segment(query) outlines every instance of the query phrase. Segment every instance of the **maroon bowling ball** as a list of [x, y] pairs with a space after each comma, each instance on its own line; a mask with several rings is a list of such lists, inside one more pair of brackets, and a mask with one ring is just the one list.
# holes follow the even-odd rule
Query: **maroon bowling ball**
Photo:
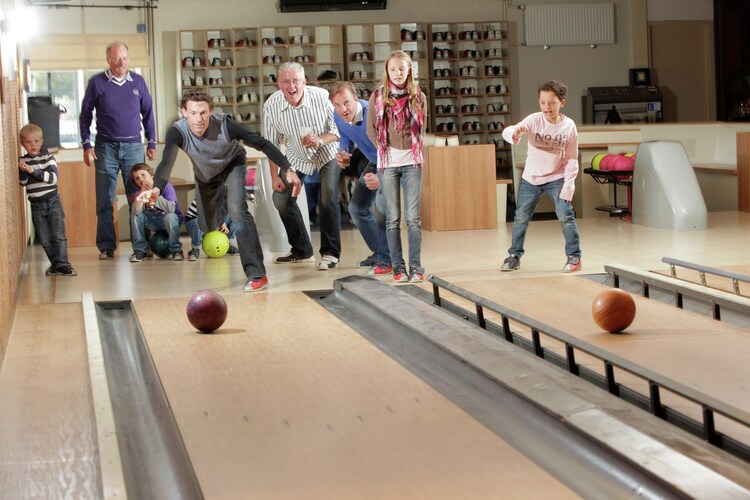
[[206, 333], [210, 333], [221, 327], [226, 319], [228, 311], [226, 303], [224, 299], [219, 293], [209, 290], [204, 290], [198, 292], [189, 299], [187, 306], [187, 315], [188, 319], [193, 326], [200, 331]]

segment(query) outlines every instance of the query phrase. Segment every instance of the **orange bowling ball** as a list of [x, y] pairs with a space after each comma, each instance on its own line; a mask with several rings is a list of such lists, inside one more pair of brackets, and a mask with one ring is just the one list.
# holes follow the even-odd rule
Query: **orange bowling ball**
[[610, 333], [618, 333], [630, 326], [635, 317], [636, 309], [635, 303], [632, 297], [629, 293], [619, 289], [611, 288], [602, 291], [595, 296], [592, 306], [592, 316], [597, 325], [604, 330]]

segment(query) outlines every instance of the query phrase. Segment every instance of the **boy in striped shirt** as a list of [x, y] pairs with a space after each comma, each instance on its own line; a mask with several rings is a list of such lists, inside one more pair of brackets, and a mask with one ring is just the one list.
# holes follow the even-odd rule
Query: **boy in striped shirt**
[[33, 224], [37, 241], [41, 243], [52, 266], [45, 271], [45, 275], [74, 276], [78, 274], [68, 261], [67, 241], [65, 229], [65, 217], [58, 189], [58, 170], [54, 156], [42, 149], [43, 141], [43, 133], [40, 127], [34, 124], [28, 124], [20, 130], [20, 141], [27, 153], [19, 159], [19, 176], [20, 184], [25, 186], [31, 207]]

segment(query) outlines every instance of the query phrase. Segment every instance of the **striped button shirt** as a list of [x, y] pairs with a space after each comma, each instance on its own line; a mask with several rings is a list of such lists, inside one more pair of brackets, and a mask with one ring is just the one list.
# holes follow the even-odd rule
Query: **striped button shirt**
[[319, 148], [307, 148], [302, 145], [301, 140], [302, 135], [301, 130], [306, 127], [318, 136], [329, 133], [340, 136], [334, 120], [334, 111], [333, 106], [329, 99], [327, 90], [312, 86], [306, 86], [299, 106], [294, 107], [287, 102], [281, 90], [277, 91], [266, 100], [263, 109], [263, 136], [279, 147], [283, 143], [286, 147], [286, 155], [294, 169], [308, 175], [335, 158], [338, 148], [337, 142], [331, 143]]
[[20, 158], [27, 165], [34, 169], [30, 174], [19, 169], [19, 178], [20, 184], [26, 186], [28, 199], [32, 202], [50, 199], [58, 193], [58, 171], [56, 161], [53, 155], [41, 151], [39, 154], [33, 157], [26, 155]]

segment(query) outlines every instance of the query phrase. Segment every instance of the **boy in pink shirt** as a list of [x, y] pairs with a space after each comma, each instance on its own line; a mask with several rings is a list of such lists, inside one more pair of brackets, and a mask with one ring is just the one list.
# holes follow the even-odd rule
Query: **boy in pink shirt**
[[527, 157], [519, 190], [512, 231], [512, 244], [508, 251], [509, 255], [502, 264], [501, 271], [513, 271], [519, 268], [520, 260], [524, 253], [524, 244], [527, 228], [542, 194], [546, 193], [554, 202], [556, 214], [561, 223], [565, 242], [566, 263], [562, 272], [575, 272], [581, 269], [580, 240], [573, 208], [571, 203], [575, 189], [575, 180], [579, 171], [577, 130], [574, 122], [559, 112], [564, 105], [567, 88], [562, 82], [551, 80], [541, 83], [538, 87], [540, 112], [533, 113], [517, 124], [504, 129], [502, 135], [508, 143], [517, 144], [524, 135], [528, 137]]

